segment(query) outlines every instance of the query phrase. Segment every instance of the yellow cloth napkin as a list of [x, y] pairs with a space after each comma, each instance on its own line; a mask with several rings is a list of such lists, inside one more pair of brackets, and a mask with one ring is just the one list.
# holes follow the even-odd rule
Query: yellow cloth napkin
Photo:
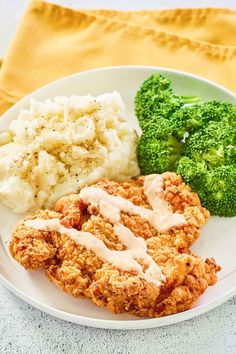
[[107, 66], [135, 64], [160, 66], [178, 69], [204, 76], [225, 86], [232, 90], [236, 90], [236, 12], [228, 9], [216, 9], [212, 8], [125, 12], [109, 10], [88, 10], [78, 11], [39, 1], [35, 1], [30, 4], [19, 25], [17, 32], [8, 52], [3, 61], [0, 72], [0, 113], [2, 113], [23, 96], [53, 80], [79, 71]]

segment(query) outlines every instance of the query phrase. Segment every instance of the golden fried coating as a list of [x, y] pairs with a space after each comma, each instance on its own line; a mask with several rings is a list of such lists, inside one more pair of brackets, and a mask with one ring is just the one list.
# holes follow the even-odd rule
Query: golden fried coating
[[[201, 258], [192, 253], [189, 248], [199, 236], [199, 230], [204, 224], [209, 216], [209, 212], [201, 206], [198, 196], [190, 190], [175, 173], [162, 173], [164, 184], [164, 195], [174, 211], [183, 214], [187, 222], [186, 225], [171, 228], [165, 233], [160, 233], [139, 216], [121, 212], [121, 223], [131, 230], [135, 236], [141, 237], [145, 240], [149, 254], [159, 266], [166, 279], [160, 286], [143, 278], [134, 271], [125, 271], [97, 257], [93, 252], [88, 250], [74, 241], [68, 236], [54, 231], [40, 231], [26, 226], [23, 221], [15, 227], [9, 249], [12, 255], [25, 269], [44, 269], [47, 276], [63, 290], [77, 297], [89, 297], [97, 306], [104, 306], [115, 313], [128, 312], [138, 316], [147, 317], [158, 317], [172, 314], [190, 309], [209, 285], [214, 285], [217, 279], [216, 274], [221, 268], [215, 264], [214, 259], [208, 259], [204, 262]], [[54, 211], [50, 210], [40, 211], [26, 219], [40, 218], [45, 219], [59, 218], [62, 225], [91, 233], [102, 241], [111, 250], [122, 251], [126, 249], [114, 232], [114, 226], [101, 215], [98, 208], [84, 203], [77, 194], [61, 198], [56, 204]], [[139, 177], [127, 182], [120, 183], [108, 181], [100, 181], [96, 186], [115, 196], [119, 196], [129, 200], [136, 205], [151, 209], [143, 190], [144, 177]]]

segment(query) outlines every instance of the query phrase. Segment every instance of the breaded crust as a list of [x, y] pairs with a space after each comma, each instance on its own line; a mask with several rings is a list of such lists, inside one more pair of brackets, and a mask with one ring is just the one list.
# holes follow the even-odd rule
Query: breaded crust
[[[190, 247], [199, 236], [200, 230], [209, 216], [209, 212], [203, 208], [197, 195], [174, 173], [163, 173], [165, 199], [169, 202], [175, 212], [182, 213], [187, 221], [186, 225], [172, 228], [165, 233], [158, 232], [139, 216], [121, 213], [121, 223], [130, 229], [135, 235], [143, 238], [147, 244], [148, 252], [161, 269], [167, 280], [159, 286], [142, 278], [137, 273], [119, 269], [110, 263], [98, 258], [95, 254], [76, 243], [68, 236], [57, 232], [41, 231], [27, 227], [23, 222], [19, 223], [14, 230], [10, 246], [10, 251], [13, 257], [24, 267], [31, 270], [43, 269], [50, 280], [57, 284], [60, 288], [76, 297], [89, 297], [97, 306], [104, 306], [114, 313], [128, 312], [141, 317], [161, 317], [190, 309], [209, 285], [214, 285], [217, 280], [216, 274], [220, 269], [212, 258], [204, 261], [190, 250]], [[54, 210], [48, 210], [40, 211], [26, 219], [42, 218], [46, 219], [59, 218], [64, 226], [88, 232], [101, 239], [109, 249], [123, 251], [125, 247], [114, 233], [113, 225], [99, 214], [99, 209], [85, 204], [76, 194], [61, 198], [56, 204]], [[96, 185], [112, 195], [124, 197], [137, 205], [150, 208], [143, 190], [144, 177], [139, 177], [127, 182], [118, 183], [104, 180]]]

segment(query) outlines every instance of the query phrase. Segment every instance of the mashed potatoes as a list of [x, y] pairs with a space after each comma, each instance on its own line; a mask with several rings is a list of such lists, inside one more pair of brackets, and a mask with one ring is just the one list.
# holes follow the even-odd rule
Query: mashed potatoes
[[75, 192], [87, 184], [91, 184], [102, 178], [107, 178], [119, 181], [127, 179], [139, 173], [136, 155], [137, 136], [134, 130], [129, 124], [125, 116], [125, 107], [120, 95], [114, 92], [105, 94], [97, 97], [85, 96], [58, 97], [54, 99], [48, 99], [44, 101], [31, 101], [28, 110], [21, 110], [18, 116], [11, 124], [8, 132], [2, 133], [2, 145], [0, 149], [0, 200], [15, 212], [24, 212], [34, 206], [43, 207], [50, 207], [61, 196]]

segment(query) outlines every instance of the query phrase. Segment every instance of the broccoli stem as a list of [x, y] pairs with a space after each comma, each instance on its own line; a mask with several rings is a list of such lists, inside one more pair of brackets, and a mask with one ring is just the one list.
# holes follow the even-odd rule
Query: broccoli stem
[[198, 96], [180, 96], [186, 105], [187, 104], [199, 102], [201, 101], [201, 98]]

